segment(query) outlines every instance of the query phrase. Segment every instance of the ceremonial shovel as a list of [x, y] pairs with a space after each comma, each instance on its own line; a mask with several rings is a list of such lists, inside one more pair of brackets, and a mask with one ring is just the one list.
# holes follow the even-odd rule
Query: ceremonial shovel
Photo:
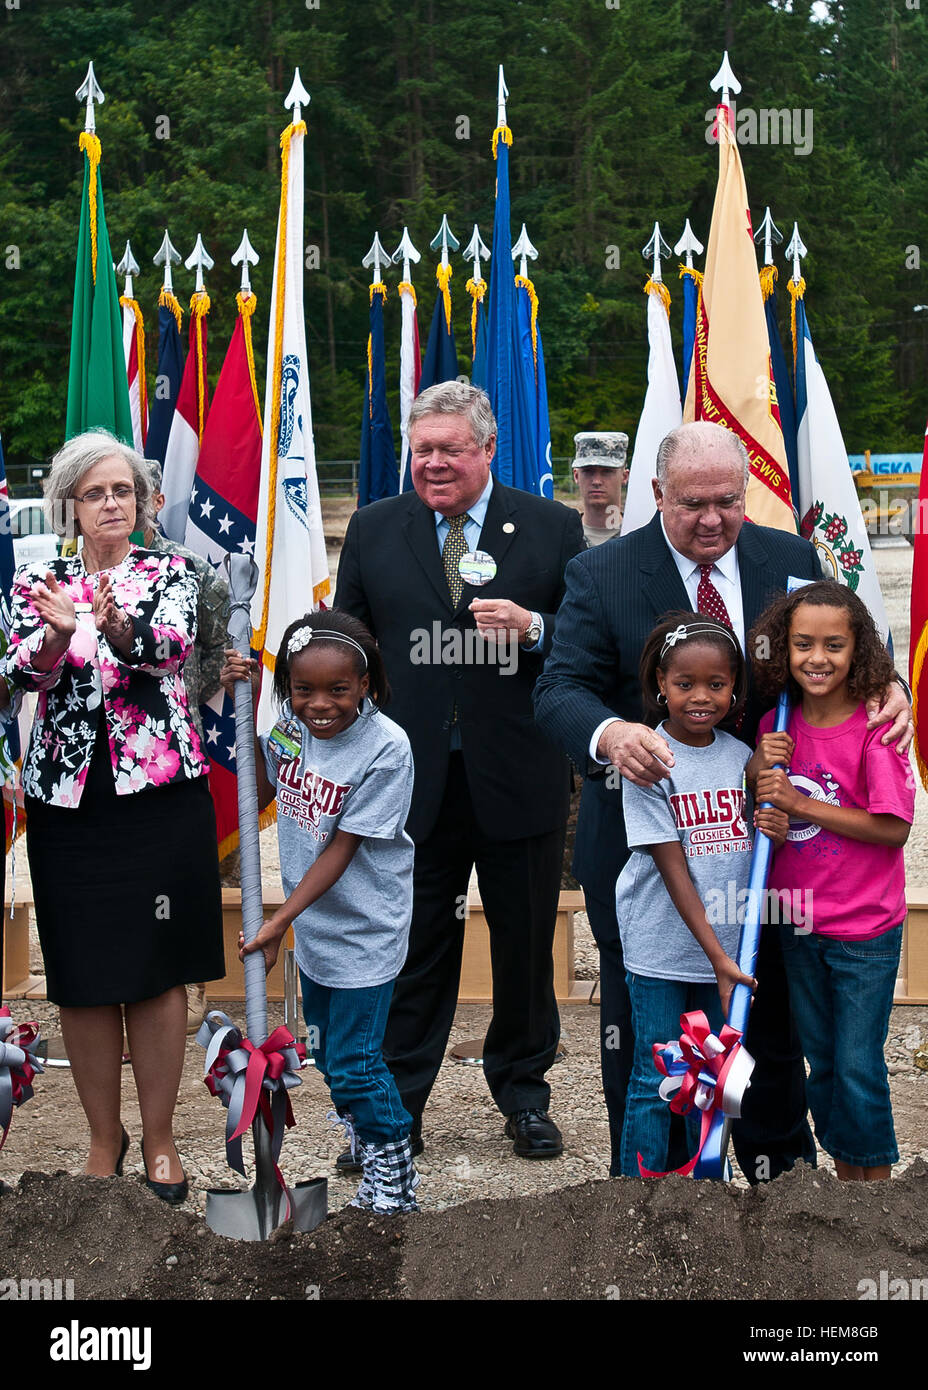
[[[308, 1232], [327, 1218], [327, 1181], [323, 1177], [300, 1183], [284, 1192], [276, 1176], [271, 1134], [259, 1108], [251, 1125], [255, 1152], [255, 1184], [250, 1191], [209, 1190], [207, 1197], [206, 1222], [214, 1232], [228, 1237], [252, 1241], [266, 1240], [274, 1229], [287, 1219], [287, 1200], [294, 1231]], [[243, 933], [247, 944], [255, 938], [263, 922], [258, 816], [258, 799], [254, 755], [254, 718], [251, 683], [244, 680], [235, 683], [236, 763], [237, 768]], [[229, 637], [239, 654], [248, 657], [250, 647], [250, 603], [258, 578], [257, 565], [246, 555], [230, 555], [228, 564], [232, 603]], [[266, 967], [263, 951], [259, 950], [244, 957], [247, 1035], [256, 1048], [267, 1039]]]

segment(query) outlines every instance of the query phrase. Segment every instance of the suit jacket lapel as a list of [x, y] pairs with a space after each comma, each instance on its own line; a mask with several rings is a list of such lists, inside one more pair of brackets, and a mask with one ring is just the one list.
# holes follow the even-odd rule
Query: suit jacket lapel
[[[497, 564], [497, 575], [484, 586], [473, 586], [465, 583], [458, 611], [467, 607], [475, 597], [492, 597], [498, 594], [504, 597], [510, 597], [499, 575], [503, 559], [519, 532], [517, 497], [513, 495], [514, 490], [505, 488], [494, 480], [479, 540], [479, 548], [490, 555]], [[512, 529], [506, 531], [502, 529], [507, 523]]]
[[770, 562], [767, 550], [756, 527], [746, 521], [742, 526], [737, 544], [745, 630], [746, 635], [762, 612], [767, 602], [771, 585]]
[[408, 516], [403, 526], [404, 535], [416, 559], [446, 608], [451, 612], [451, 600], [436, 532], [435, 513], [422, 502], [417, 496], [413, 495]]
[[691, 610], [691, 605], [682, 578], [664, 537], [660, 522], [660, 514], [656, 513], [646, 528], [649, 534], [640, 563], [644, 575], [643, 591], [654, 612], [655, 617], [672, 610]]

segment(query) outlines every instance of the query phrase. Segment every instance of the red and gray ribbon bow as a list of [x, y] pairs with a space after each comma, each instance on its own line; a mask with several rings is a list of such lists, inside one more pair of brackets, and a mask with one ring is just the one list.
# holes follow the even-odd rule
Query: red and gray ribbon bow
[[283, 1189], [287, 1190], [277, 1166], [285, 1127], [295, 1125], [288, 1090], [301, 1084], [299, 1073], [305, 1054], [305, 1046], [296, 1042], [286, 1027], [277, 1027], [261, 1045], [254, 1045], [223, 1012], [216, 1010], [209, 1013], [198, 1031], [197, 1042], [206, 1049], [204, 1081], [211, 1094], [218, 1096], [229, 1112], [226, 1127], [226, 1152], [229, 1165], [245, 1177], [241, 1139], [260, 1111], [272, 1139], [272, 1154], [277, 1178]]
[[14, 1026], [9, 1008], [4, 1006], [0, 1008], [0, 1132], [0, 1150], [5, 1142], [12, 1118], [13, 1110], [33, 1097], [32, 1081], [35, 1074], [43, 1072], [43, 1067], [35, 1053], [40, 1037], [38, 1025], [32, 1022]]
[[[654, 1065], [664, 1078], [658, 1092], [675, 1113], [687, 1115], [696, 1107], [702, 1115], [698, 1152], [686, 1165], [673, 1171], [683, 1176], [689, 1175], [697, 1165], [714, 1118], [719, 1111], [726, 1117], [739, 1118], [741, 1106], [755, 1063], [743, 1045], [741, 1032], [725, 1024], [717, 1035], [713, 1032], [704, 1011], [695, 1010], [680, 1016], [681, 1033], [680, 1040], [653, 1044]], [[638, 1154], [639, 1170], [642, 1177], [659, 1177], [667, 1174], [646, 1169]]]

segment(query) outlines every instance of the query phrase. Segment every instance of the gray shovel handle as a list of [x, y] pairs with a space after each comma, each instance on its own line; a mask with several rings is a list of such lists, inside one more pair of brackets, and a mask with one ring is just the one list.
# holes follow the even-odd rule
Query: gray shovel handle
[[[259, 834], [259, 815], [254, 742], [254, 710], [250, 681], [238, 681], [235, 686], [236, 759], [243, 933], [247, 944], [258, 934], [263, 922], [263, 910]], [[226, 560], [231, 594], [230, 642], [241, 655], [249, 657], [251, 632], [250, 603], [258, 582], [258, 568], [249, 556], [232, 554]], [[259, 1046], [268, 1036], [265, 956], [261, 950], [245, 957], [244, 965], [247, 1037]]]

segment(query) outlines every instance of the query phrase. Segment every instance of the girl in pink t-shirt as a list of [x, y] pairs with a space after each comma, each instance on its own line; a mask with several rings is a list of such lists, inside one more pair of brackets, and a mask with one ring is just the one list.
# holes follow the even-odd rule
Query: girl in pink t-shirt
[[772, 733], [772, 713], [761, 721], [757, 748], [746, 771], [758, 804], [767, 801], [791, 816], [787, 842], [774, 853], [769, 884], [779, 897], [784, 958], [793, 1013], [810, 1070], [807, 1093], [819, 1143], [834, 1159], [839, 1179], [887, 1179], [898, 1157], [884, 1052], [906, 913], [903, 850], [913, 817], [915, 786], [907, 756], [882, 743], [883, 728], [869, 730], [865, 701], [882, 693], [894, 671], [866, 605], [842, 583], [821, 580], [777, 600], [759, 618], [749, 638], [758, 690], [772, 699], [787, 685], [794, 706], [787, 733]]

